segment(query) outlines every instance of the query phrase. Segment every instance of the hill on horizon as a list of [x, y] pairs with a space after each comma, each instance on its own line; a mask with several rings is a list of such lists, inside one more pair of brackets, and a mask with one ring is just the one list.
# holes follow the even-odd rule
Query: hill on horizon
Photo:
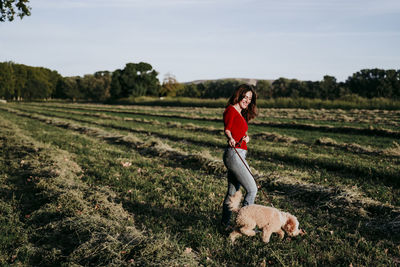
[[264, 79], [246, 78], [222, 78], [218, 79], [210, 79], [196, 80], [187, 82], [183, 82], [183, 84], [199, 84], [207, 82], [219, 81], [224, 80], [234, 80], [253, 85], [257, 85], [255, 84], [260, 80], [266, 80], [270, 82], [271, 83], [275, 80], [273, 79]]

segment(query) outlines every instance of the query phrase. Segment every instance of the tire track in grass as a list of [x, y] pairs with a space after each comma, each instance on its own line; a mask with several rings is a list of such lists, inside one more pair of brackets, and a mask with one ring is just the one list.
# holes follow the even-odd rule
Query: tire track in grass
[[[352, 177], [363, 180], [367, 177], [372, 180], [378, 182], [391, 186], [396, 186], [397, 189], [400, 185], [400, 174], [394, 169], [387, 169], [383, 167], [362, 164], [354, 165], [354, 162], [349, 162], [339, 158], [334, 160], [331, 158], [319, 158], [315, 157], [311, 158], [307, 157], [301, 157], [297, 155], [290, 155], [286, 153], [283, 154], [279, 152], [268, 151], [257, 149], [251, 149], [248, 154], [257, 159], [263, 159], [267, 158], [301, 167], [313, 168], [317, 167], [325, 169], [329, 171], [338, 173], [342, 175], [350, 174]], [[185, 139], [174, 135], [145, 131], [123, 126], [118, 126], [79, 119], [73, 119], [73, 120], [85, 123], [93, 124], [104, 127], [108, 127], [120, 130], [124, 130], [132, 132], [151, 134], [158, 137], [168, 139], [174, 141], [181, 141]], [[205, 141], [194, 140], [186, 138], [186, 141], [197, 145], [206, 146], [210, 146], [210, 141], [203, 142]], [[223, 149], [226, 145], [222, 144], [214, 143], [213, 146]], [[72, 119], [69, 117], [57, 115], [58, 116], [67, 119]], [[35, 111], [36, 113], [48, 115], [45, 113]]]

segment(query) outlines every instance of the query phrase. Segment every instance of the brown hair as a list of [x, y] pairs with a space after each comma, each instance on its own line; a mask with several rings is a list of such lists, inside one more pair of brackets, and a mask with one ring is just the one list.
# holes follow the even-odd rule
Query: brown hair
[[241, 113], [247, 122], [256, 117], [258, 112], [257, 110], [256, 103], [257, 95], [253, 87], [253, 86], [246, 84], [241, 84], [233, 93], [229, 100], [227, 104], [227, 108], [230, 105], [234, 105], [241, 101], [245, 96], [247, 92], [251, 91], [252, 93], [252, 98], [251, 102], [246, 109], [242, 110]]

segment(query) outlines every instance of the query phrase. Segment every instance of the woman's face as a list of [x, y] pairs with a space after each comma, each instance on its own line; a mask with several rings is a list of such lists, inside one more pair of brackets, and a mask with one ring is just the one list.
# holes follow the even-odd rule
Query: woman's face
[[247, 109], [248, 105], [251, 103], [252, 97], [252, 93], [253, 92], [250, 91], [246, 92], [246, 93], [244, 97], [240, 102], [239, 100], [239, 105], [241, 109]]

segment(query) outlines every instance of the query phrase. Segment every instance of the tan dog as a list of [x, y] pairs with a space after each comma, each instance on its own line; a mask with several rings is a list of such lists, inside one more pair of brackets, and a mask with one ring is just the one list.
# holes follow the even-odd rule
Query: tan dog
[[230, 201], [229, 206], [231, 211], [238, 212], [236, 219], [236, 229], [230, 234], [230, 238], [233, 243], [237, 237], [243, 234], [250, 236], [253, 236], [257, 233], [253, 230], [257, 225], [259, 229], [262, 229], [262, 238], [263, 242], [268, 243], [270, 239], [271, 233], [278, 233], [282, 240], [284, 236], [284, 231], [290, 236], [296, 236], [306, 234], [303, 230], [299, 228], [299, 223], [296, 217], [288, 213], [277, 210], [279, 209], [254, 204], [239, 208], [242, 195], [240, 190], [230, 197]]

